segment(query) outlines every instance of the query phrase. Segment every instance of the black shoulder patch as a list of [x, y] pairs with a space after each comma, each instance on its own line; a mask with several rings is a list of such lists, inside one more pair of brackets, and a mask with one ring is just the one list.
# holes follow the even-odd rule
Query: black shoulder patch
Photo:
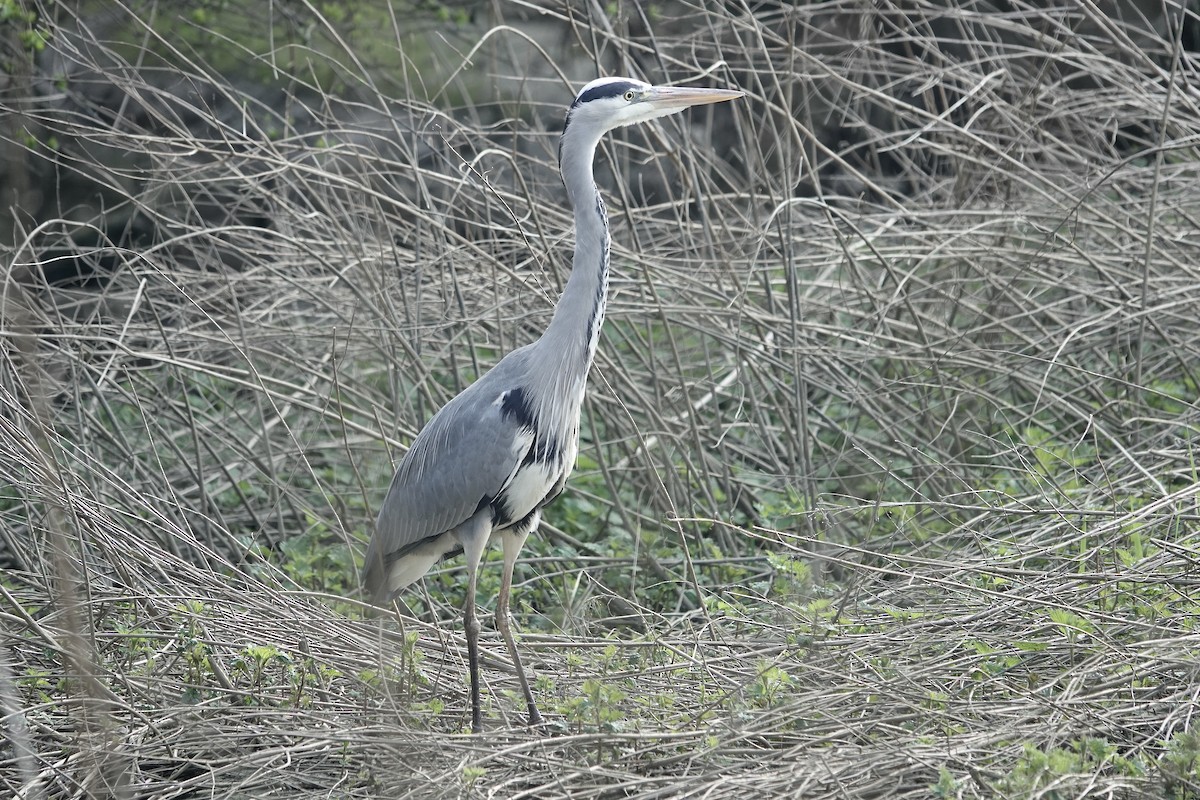
[[501, 412], [503, 416], [513, 421], [520, 427], [532, 430], [534, 426], [534, 419], [531, 405], [522, 388], [513, 388], [503, 394], [501, 404]]

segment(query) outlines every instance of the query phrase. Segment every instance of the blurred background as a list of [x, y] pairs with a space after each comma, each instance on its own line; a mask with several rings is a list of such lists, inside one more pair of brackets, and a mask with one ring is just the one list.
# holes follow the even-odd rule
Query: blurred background
[[[0, 2], [0, 624], [2, 628], [0, 780], [11, 793], [245, 796], [745, 796], [746, 786], [781, 796], [1068, 797], [1100, 784], [1113, 796], [1200, 798], [1192, 717], [1197, 679], [1197, 373], [1200, 350], [1200, 11], [1195, 2], [487, 2]], [[514, 606], [544, 709], [568, 736], [488, 757], [466, 738], [460, 563], [449, 560], [410, 592], [402, 621], [363, 621], [357, 569], [395, 463], [429, 415], [511, 349], [535, 339], [547, 322], [570, 265], [571, 220], [555, 159], [564, 112], [580, 85], [600, 75], [744, 90], [747, 97], [608, 136], [596, 161], [614, 235], [609, 313], [588, 391], [578, 468], [517, 567]], [[488, 627], [491, 727], [520, 722], [513, 681]], [[481, 600], [492, 603], [499, 567], [481, 573]]]

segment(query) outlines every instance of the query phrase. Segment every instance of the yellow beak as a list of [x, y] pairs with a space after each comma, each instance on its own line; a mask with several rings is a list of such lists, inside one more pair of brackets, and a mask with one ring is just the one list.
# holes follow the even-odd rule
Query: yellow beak
[[641, 100], [657, 109], [673, 109], [728, 101], [745, 96], [743, 91], [731, 90], [664, 86], [653, 86], [646, 91]]

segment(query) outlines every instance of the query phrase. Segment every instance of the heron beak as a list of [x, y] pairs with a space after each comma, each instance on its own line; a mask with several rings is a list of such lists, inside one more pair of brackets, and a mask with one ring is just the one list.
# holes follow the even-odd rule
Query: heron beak
[[745, 96], [743, 91], [732, 90], [663, 86], [655, 86], [647, 89], [641, 100], [657, 110], [672, 110], [694, 106], [728, 101]]

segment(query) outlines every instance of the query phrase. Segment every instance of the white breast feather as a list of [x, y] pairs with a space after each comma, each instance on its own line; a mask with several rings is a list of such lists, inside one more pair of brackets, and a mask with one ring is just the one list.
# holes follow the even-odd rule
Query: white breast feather
[[535, 462], [518, 469], [506, 492], [506, 497], [508, 508], [514, 521], [522, 519], [534, 510], [552, 488], [558, 476], [552, 465]]

